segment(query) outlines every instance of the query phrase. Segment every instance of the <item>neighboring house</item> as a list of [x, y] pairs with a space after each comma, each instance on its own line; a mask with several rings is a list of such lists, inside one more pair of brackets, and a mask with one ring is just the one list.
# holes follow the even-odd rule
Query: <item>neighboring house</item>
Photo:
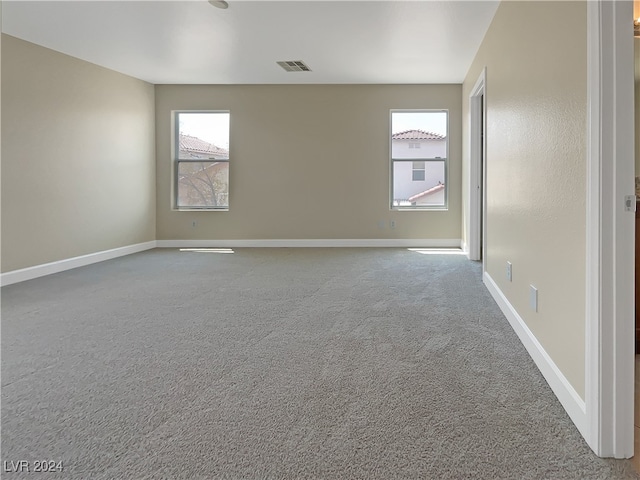
[[421, 192], [408, 198], [409, 205], [426, 205], [424, 206], [444, 205], [445, 197], [444, 195], [445, 191], [445, 186], [443, 183], [439, 183], [431, 188]]
[[[180, 133], [179, 138], [179, 160], [192, 160], [190, 161], [178, 161], [178, 192], [177, 205], [181, 207], [228, 207], [228, 163], [229, 151], [198, 138]], [[191, 161], [199, 159], [203, 161]]]
[[181, 133], [179, 135], [179, 159], [228, 159], [229, 152], [225, 149], [216, 146], [197, 137], [192, 136]]
[[445, 199], [445, 173], [447, 141], [446, 136], [422, 130], [414, 129], [392, 134], [392, 150], [391, 154], [393, 160], [416, 159], [412, 161], [393, 161], [393, 178], [394, 206], [433, 206], [444, 205]]

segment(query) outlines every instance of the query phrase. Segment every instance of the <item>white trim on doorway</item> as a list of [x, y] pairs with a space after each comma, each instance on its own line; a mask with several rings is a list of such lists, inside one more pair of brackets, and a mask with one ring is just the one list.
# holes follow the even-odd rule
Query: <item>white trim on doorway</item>
[[588, 21], [587, 32], [588, 56], [587, 235], [586, 278], [586, 384], [585, 399], [588, 429], [586, 440], [597, 455], [604, 457], [628, 458], [633, 455], [634, 345], [634, 213], [625, 210], [625, 196], [634, 194], [633, 125], [633, 65], [632, 2], [587, 1]]
[[470, 153], [469, 176], [468, 211], [469, 212], [467, 229], [468, 235], [468, 255], [470, 260], [483, 260], [483, 272], [484, 270], [484, 244], [483, 237], [485, 233], [485, 220], [486, 216], [485, 207], [485, 172], [486, 146], [482, 139], [486, 130], [486, 66], [481, 73], [469, 96], [470, 120], [470, 137], [469, 141]]

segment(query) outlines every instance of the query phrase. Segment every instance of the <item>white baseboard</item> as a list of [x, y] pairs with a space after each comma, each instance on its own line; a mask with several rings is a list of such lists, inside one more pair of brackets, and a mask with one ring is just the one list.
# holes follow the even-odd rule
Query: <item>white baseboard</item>
[[80, 256], [8, 272], [0, 274], [0, 287], [64, 271], [158, 247], [163, 248], [210, 248], [275, 247], [372, 247], [459, 248], [462, 242], [458, 239], [313, 239], [261, 239], [256, 240], [162, 240], [146, 242]]
[[117, 248], [62, 260], [8, 272], [0, 274], [0, 286], [4, 286], [33, 279], [44, 276], [103, 261], [151, 249], [156, 247], [156, 240]]
[[247, 240], [231, 239], [229, 240], [157, 240], [156, 246], [160, 248], [214, 248], [275, 247], [362, 247], [439, 248], [460, 248], [461, 239], [263, 239]]
[[530, 355], [553, 391], [583, 437], [588, 439], [588, 426], [585, 402], [574, 389], [528, 327], [522, 318], [508, 300], [489, 274], [485, 271], [483, 278], [485, 284]]

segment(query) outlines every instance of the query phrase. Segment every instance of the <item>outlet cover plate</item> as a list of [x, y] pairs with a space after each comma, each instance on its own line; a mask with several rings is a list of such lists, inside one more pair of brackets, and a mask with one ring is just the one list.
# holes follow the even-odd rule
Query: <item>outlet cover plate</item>
[[531, 285], [530, 286], [530, 305], [531, 309], [535, 312], [538, 312], [538, 290], [535, 286]]

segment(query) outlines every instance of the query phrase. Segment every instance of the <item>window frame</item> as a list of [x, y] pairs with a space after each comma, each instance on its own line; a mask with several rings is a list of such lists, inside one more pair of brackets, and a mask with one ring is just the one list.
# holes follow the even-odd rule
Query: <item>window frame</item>
[[[449, 109], [436, 109], [421, 108], [417, 109], [391, 109], [389, 115], [389, 170], [390, 174], [389, 191], [389, 209], [393, 211], [448, 211], [449, 180], [449, 150], [450, 144], [449, 140], [450, 130], [450, 114]], [[446, 113], [446, 138], [445, 151], [446, 155], [443, 159], [438, 157], [432, 158], [427, 157], [405, 158], [397, 159], [393, 157], [393, 113]], [[425, 170], [427, 162], [436, 162], [443, 163], [444, 167], [444, 205], [394, 205], [394, 164], [402, 162], [413, 162], [421, 161], [425, 162]]]
[[[426, 177], [426, 165], [424, 161], [418, 160], [413, 160], [412, 169], [412, 181], [424, 181]], [[420, 172], [422, 177], [421, 179], [416, 179], [414, 175], [418, 172]], [[422, 163], [421, 167], [416, 167], [416, 163]]]
[[174, 110], [172, 113], [172, 157], [173, 169], [172, 210], [177, 211], [229, 211], [230, 207], [230, 192], [227, 193], [227, 206], [178, 206], [179, 192], [179, 167], [181, 163], [228, 163], [229, 173], [231, 168], [230, 159], [231, 148], [228, 149], [229, 153], [228, 158], [224, 159], [181, 159], [179, 156], [180, 145], [179, 138], [180, 133], [179, 114], [229, 114], [229, 144], [231, 135], [231, 114], [230, 110]]

